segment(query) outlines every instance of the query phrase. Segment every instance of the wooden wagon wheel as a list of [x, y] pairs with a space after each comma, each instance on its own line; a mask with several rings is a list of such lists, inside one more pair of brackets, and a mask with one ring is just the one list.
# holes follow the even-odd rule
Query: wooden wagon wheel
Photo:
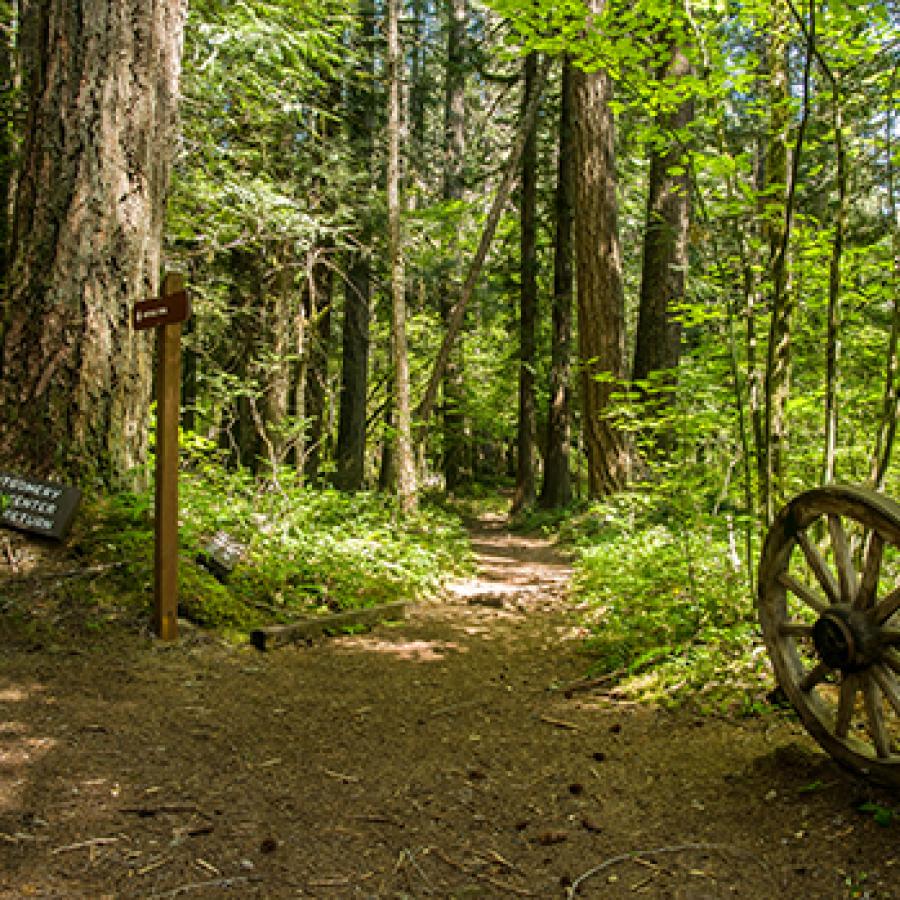
[[900, 786], [900, 505], [872, 491], [855, 487], [827, 486], [798, 495], [778, 515], [767, 536], [760, 561], [758, 607], [763, 634], [779, 682], [811, 735], [839, 762], [857, 773], [885, 783]]

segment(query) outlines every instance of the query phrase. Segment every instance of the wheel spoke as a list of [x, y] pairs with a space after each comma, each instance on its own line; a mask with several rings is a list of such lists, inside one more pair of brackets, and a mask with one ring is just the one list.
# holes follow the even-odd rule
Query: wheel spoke
[[879, 758], [888, 758], [891, 754], [890, 738], [885, 725], [883, 709], [879, 693], [879, 689], [875, 681], [870, 678], [865, 680], [864, 691], [864, 698], [868, 721], [868, 726], [877, 754]]
[[836, 581], [824, 558], [805, 532], [801, 531], [797, 533], [796, 538], [809, 564], [826, 595], [832, 604], [840, 603], [840, 592]]
[[887, 648], [882, 651], [881, 659], [883, 664], [889, 669], [898, 674], [900, 674], [900, 653], [891, 648]]
[[827, 609], [828, 604], [806, 585], [799, 581], [791, 575], [786, 572], [782, 572], [777, 579], [780, 584], [806, 603], [810, 607], [816, 612], [820, 614]]
[[875, 664], [870, 670], [872, 676], [880, 689], [895, 711], [898, 716], [900, 716], [900, 689], [896, 680], [891, 673], [882, 666]]
[[779, 634], [783, 637], [811, 637], [813, 632], [813, 626], [809, 624], [793, 621], [788, 622], [782, 622], [778, 627]]
[[811, 671], [807, 673], [799, 683], [800, 690], [807, 693], [812, 690], [815, 686], [824, 681], [831, 668], [823, 662], [819, 662]]
[[900, 586], [899, 586], [876, 605], [875, 612], [875, 616], [876, 620], [879, 624], [883, 624], [895, 614], [900, 607]]
[[857, 575], [853, 563], [847, 536], [839, 515], [829, 514], [828, 523], [835, 563], [837, 568], [840, 592], [840, 596], [843, 602], [854, 604], [856, 599], [858, 586]]
[[858, 688], [856, 674], [848, 673], [844, 678], [841, 684], [839, 701], [835, 727], [835, 735], [845, 739], [848, 735], [853, 716], [855, 700]]
[[877, 590], [883, 554], [884, 542], [880, 535], [877, 531], [871, 531], [869, 538], [861, 581], [856, 595], [855, 606], [861, 609], [867, 609], [873, 605]]

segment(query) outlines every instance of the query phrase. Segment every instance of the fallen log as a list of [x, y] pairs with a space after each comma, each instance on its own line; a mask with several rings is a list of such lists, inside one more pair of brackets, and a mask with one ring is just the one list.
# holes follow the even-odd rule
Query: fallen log
[[252, 631], [250, 635], [250, 643], [259, 650], [264, 651], [288, 644], [315, 640], [350, 627], [373, 627], [385, 621], [400, 620], [405, 618], [408, 601], [398, 601], [382, 605], [332, 614], [311, 616], [286, 625], [269, 626]]

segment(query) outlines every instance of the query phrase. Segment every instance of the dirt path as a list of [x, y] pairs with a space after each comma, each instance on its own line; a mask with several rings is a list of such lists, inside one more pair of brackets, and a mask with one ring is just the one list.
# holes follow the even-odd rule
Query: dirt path
[[898, 801], [845, 776], [790, 722], [702, 718], [620, 705], [600, 692], [564, 692], [584, 671], [580, 637], [563, 597], [569, 568], [545, 542], [506, 535], [499, 523], [483, 522], [473, 535], [481, 562], [480, 578], [453, 586], [445, 602], [419, 605], [407, 622], [360, 636], [262, 654], [195, 635], [170, 648], [134, 639], [88, 651], [16, 652], [0, 656], [0, 898], [298, 897], [347, 898], [580, 897], [765, 898], [900, 897], [898, 824], [883, 827], [854, 808], [865, 798], [882, 808]]

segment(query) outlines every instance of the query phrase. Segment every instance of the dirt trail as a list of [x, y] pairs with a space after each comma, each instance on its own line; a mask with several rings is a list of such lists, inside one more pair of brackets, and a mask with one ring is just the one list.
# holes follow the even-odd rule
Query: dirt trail
[[712, 719], [623, 705], [599, 691], [565, 693], [586, 669], [578, 629], [564, 595], [570, 569], [546, 542], [508, 535], [499, 522], [484, 521], [472, 535], [481, 562], [479, 578], [453, 585], [442, 603], [419, 604], [406, 622], [357, 636], [265, 654], [227, 647], [197, 632], [169, 647], [134, 638], [85, 651], [6, 652], [0, 659], [0, 897], [121, 898], [181, 897], [464, 898], [517, 897], [687, 898], [856, 897], [900, 898], [900, 844], [897, 823], [885, 828], [854, 807], [866, 799], [883, 808], [898, 801], [844, 775], [791, 722]]

